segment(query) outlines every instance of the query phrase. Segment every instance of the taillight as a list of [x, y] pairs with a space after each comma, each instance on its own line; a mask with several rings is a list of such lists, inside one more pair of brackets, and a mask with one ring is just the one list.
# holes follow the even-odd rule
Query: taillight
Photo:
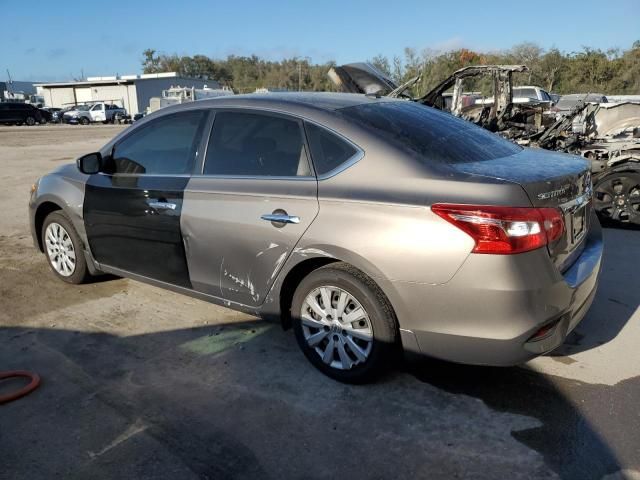
[[564, 222], [560, 211], [554, 208], [541, 208], [486, 206], [436, 204], [431, 207], [432, 211], [465, 232], [473, 238], [476, 243], [472, 253], [499, 254], [513, 254], [525, 252], [539, 248], [558, 240], [564, 232]]

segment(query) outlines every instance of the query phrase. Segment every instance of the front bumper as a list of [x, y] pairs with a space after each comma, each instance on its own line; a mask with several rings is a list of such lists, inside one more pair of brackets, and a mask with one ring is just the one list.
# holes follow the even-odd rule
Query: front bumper
[[[460, 363], [505, 366], [519, 364], [558, 347], [586, 314], [594, 298], [601, 266], [603, 247], [601, 227], [594, 216], [584, 250], [571, 267], [562, 274], [555, 268], [544, 248], [514, 256], [470, 255], [453, 279], [443, 285], [426, 285], [392, 282], [390, 299], [396, 310], [401, 329], [402, 342], [405, 350]], [[544, 336], [532, 338], [543, 327], [549, 327]]]

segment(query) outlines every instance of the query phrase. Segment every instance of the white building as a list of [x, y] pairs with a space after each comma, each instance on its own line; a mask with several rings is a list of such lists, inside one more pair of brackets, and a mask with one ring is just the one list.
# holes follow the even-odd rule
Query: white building
[[130, 115], [146, 111], [151, 97], [158, 97], [162, 95], [162, 91], [176, 85], [186, 87], [203, 88], [207, 86], [211, 88], [219, 88], [219, 84], [214, 80], [205, 80], [180, 77], [175, 71], [166, 73], [104, 77], [88, 77], [86, 81], [46, 83], [36, 84], [37, 93], [43, 96], [46, 107], [54, 107], [63, 108], [73, 105], [101, 101], [116, 104], [125, 108]]

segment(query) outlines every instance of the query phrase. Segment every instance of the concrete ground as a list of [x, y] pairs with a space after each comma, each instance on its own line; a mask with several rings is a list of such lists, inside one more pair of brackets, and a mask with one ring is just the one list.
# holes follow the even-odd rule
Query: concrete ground
[[[427, 359], [398, 367], [376, 384], [356, 387], [339, 384], [318, 373], [299, 352], [291, 332], [232, 311], [129, 280], [106, 278], [89, 285], [71, 286], [54, 279], [43, 256], [32, 247], [26, 212], [30, 185], [44, 173], [102, 145], [123, 127], [40, 126], [0, 128], [0, 370], [26, 369], [38, 372], [43, 380], [39, 389], [25, 398], [0, 407], [0, 479], [28, 479], [353, 478], [640, 479], [640, 254], [640, 231], [605, 229], [606, 247], [604, 269], [596, 300], [587, 317], [559, 350], [519, 368], [500, 369], [458, 366]], [[0, 394], [21, 385], [18, 381], [4, 381]]]

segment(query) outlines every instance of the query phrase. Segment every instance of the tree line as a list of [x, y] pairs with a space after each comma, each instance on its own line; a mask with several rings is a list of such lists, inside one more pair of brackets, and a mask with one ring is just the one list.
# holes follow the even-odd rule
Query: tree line
[[[399, 85], [421, 73], [421, 80], [413, 88], [414, 95], [424, 94], [456, 70], [465, 66], [481, 64], [526, 64], [529, 68], [528, 72], [515, 74], [515, 84], [539, 85], [549, 91], [561, 94], [595, 92], [609, 94], [640, 94], [640, 39], [627, 50], [616, 48], [604, 50], [585, 47], [577, 52], [563, 52], [555, 48], [546, 50], [534, 43], [526, 42], [500, 52], [478, 52], [465, 48], [444, 52], [439, 52], [427, 49], [420, 52], [412, 48], [405, 48], [403, 54], [390, 58], [380, 54], [367, 60], [392, 78]], [[314, 63], [308, 58], [290, 58], [277, 61], [263, 59], [255, 55], [247, 56], [231, 55], [224, 59], [217, 59], [202, 55], [183, 55], [159, 53], [151, 48], [143, 52], [142, 66], [144, 73], [176, 72], [186, 77], [218, 80], [219, 84], [231, 87], [238, 93], [248, 93], [260, 88], [312, 91], [331, 91], [336, 89], [326, 74], [336, 62]]]

